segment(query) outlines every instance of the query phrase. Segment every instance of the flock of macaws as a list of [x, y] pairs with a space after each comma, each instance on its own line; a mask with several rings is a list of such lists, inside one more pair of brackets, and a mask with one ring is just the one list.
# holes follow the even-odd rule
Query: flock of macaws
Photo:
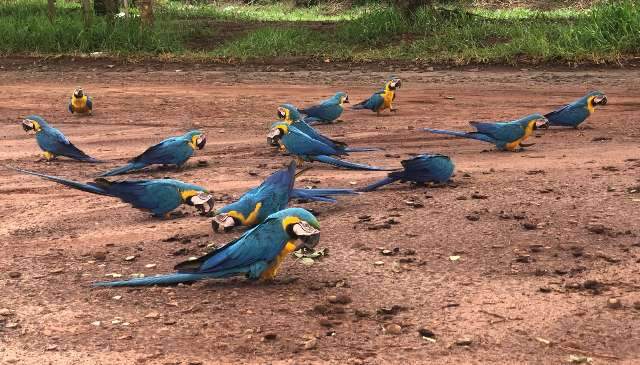
[[[454, 173], [454, 164], [448, 156], [437, 154], [421, 154], [401, 162], [401, 168], [389, 169], [351, 162], [342, 158], [352, 153], [380, 150], [372, 147], [350, 147], [346, 144], [321, 134], [313, 125], [333, 122], [339, 119], [349, 98], [345, 92], [338, 92], [334, 96], [311, 107], [299, 109], [290, 104], [284, 104], [277, 108], [278, 121], [272, 124], [267, 135], [267, 142], [296, 157], [299, 163], [318, 162], [346, 169], [370, 171], [389, 171], [387, 178], [358, 189], [300, 189], [294, 187], [296, 177], [307, 170], [297, 171], [298, 163], [294, 160], [285, 168], [275, 172], [264, 180], [261, 185], [246, 192], [236, 201], [214, 211], [213, 195], [205, 188], [173, 179], [111, 180], [107, 178], [146, 168], [152, 165], [174, 165], [180, 169], [196, 151], [205, 147], [206, 137], [203, 131], [193, 130], [180, 136], [168, 138], [149, 148], [123, 166], [104, 172], [92, 182], [83, 183], [13, 167], [9, 168], [87, 192], [117, 198], [137, 208], [149, 211], [156, 217], [165, 217], [173, 210], [184, 204], [195, 207], [204, 215], [213, 214], [212, 225], [214, 232], [225, 232], [240, 226], [249, 229], [236, 239], [202, 257], [180, 263], [175, 268], [177, 273], [129, 280], [96, 283], [95, 286], [132, 286], [165, 285], [195, 281], [207, 278], [220, 278], [244, 274], [250, 280], [269, 280], [274, 278], [287, 254], [300, 249], [313, 249], [319, 241], [320, 227], [318, 220], [306, 209], [288, 207], [290, 200], [335, 202], [336, 196], [357, 194], [373, 191], [385, 185], [398, 181], [418, 184], [447, 182]], [[424, 131], [478, 140], [494, 144], [499, 150], [518, 151], [529, 145], [523, 143], [537, 129], [552, 126], [578, 127], [598, 106], [607, 104], [607, 98], [603, 93], [596, 91], [545, 115], [533, 114], [508, 122], [470, 122], [476, 131], [462, 132], [425, 128]], [[29, 115], [22, 122], [23, 130], [35, 133], [37, 142], [47, 161], [63, 156], [84, 162], [97, 163], [103, 162], [88, 155], [72, 144], [64, 134], [37, 115]], [[382, 88], [364, 101], [354, 105], [353, 109], [367, 109], [379, 114], [387, 109], [392, 112], [397, 90], [402, 84], [400, 77], [391, 77]], [[71, 113], [92, 114], [94, 101], [79, 88], [73, 92], [68, 108]]]

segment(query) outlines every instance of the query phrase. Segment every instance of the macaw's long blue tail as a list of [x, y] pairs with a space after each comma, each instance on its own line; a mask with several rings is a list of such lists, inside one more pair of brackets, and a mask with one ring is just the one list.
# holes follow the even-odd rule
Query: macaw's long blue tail
[[197, 281], [202, 279], [215, 277], [210, 274], [180, 273], [176, 273], [172, 274], [141, 278], [136, 278], [128, 280], [105, 282], [98, 282], [91, 285], [94, 287], [121, 287], [142, 286], [165, 285], [175, 285], [181, 283], [185, 283]]
[[83, 191], [96, 194], [102, 195], [106, 195], [111, 196], [104, 189], [99, 186], [92, 183], [87, 184], [65, 179], [63, 178], [47, 175], [32, 171], [9, 166], [5, 165], [6, 168], [12, 169], [19, 172], [36, 176], [73, 188]]
[[356, 191], [364, 192], [368, 192], [373, 191], [385, 185], [391, 184], [392, 183], [400, 179], [401, 178], [393, 177], [387, 177], [383, 179], [367, 186], [362, 188], [360, 188]]
[[290, 199], [299, 199], [311, 201], [318, 201], [334, 203], [338, 201], [331, 196], [338, 195], [357, 195], [358, 193], [351, 189], [300, 189], [296, 188], [292, 190], [290, 195]]
[[352, 105], [351, 109], [355, 110], [364, 109], [368, 109], [366, 105], [366, 104], [368, 100], [365, 100], [365, 101]]
[[385, 150], [381, 148], [369, 147], [348, 147], [343, 150], [348, 153], [355, 152], [365, 152], [376, 151], [380, 151]]
[[329, 156], [323, 155], [317, 155], [312, 157], [313, 160], [329, 164], [335, 166], [353, 170], [376, 171], [392, 171], [395, 169], [387, 169], [378, 167], [355, 163], [347, 161], [334, 158]]
[[139, 162], [133, 162], [112, 170], [103, 173], [99, 175], [101, 177], [114, 176], [126, 173], [130, 171], [138, 170], [143, 168], [147, 165], [146, 164]]
[[473, 139], [491, 143], [495, 143], [495, 139], [483, 134], [475, 132], [464, 132], [444, 130], [437, 129], [423, 128], [424, 131], [430, 132], [436, 134], [441, 134], [448, 135], [465, 138]]
[[66, 156], [82, 162], [103, 163], [104, 161], [99, 160], [92, 157], [88, 155], [73, 144], [70, 143], [60, 146], [58, 150], [54, 152], [56, 154]]

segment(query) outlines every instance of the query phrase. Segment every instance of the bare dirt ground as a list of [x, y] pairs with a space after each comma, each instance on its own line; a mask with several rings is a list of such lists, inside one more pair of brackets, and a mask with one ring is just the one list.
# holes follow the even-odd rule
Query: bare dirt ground
[[[212, 234], [209, 220], [186, 208], [184, 216], [162, 221], [113, 199], [91, 195], [0, 168], [0, 290], [0, 364], [134, 364], [301, 363], [369, 364], [429, 363], [448, 364], [565, 364], [571, 355], [591, 357], [594, 364], [638, 364], [640, 360], [640, 223], [639, 72], [635, 70], [449, 70], [421, 72], [398, 69], [316, 71], [239, 69], [181, 65], [106, 65], [102, 63], [34, 64], [3, 59], [0, 63], [1, 162], [87, 182], [104, 169], [115, 167], [165, 137], [196, 127], [208, 131], [208, 144], [183, 172], [154, 168], [128, 177], [172, 177], [210, 187], [223, 205], [290, 160], [265, 145], [265, 134], [280, 102], [306, 105], [344, 89], [354, 102], [371, 95], [391, 72], [406, 80], [398, 95], [398, 114], [377, 118], [373, 113], [346, 111], [343, 123], [318, 128], [355, 146], [381, 146], [385, 151], [350, 155], [351, 160], [392, 167], [412, 153], [436, 152], [450, 155], [458, 167], [452, 183], [444, 187], [418, 188], [397, 184], [373, 193], [343, 199], [337, 204], [304, 204], [317, 213], [322, 226], [322, 244], [330, 255], [310, 267], [289, 259], [275, 284], [253, 284], [237, 279], [166, 288], [122, 289], [91, 289], [89, 284], [115, 272], [123, 275], [171, 272], [174, 264], [205, 252], [209, 243], [223, 244], [239, 233]], [[482, 142], [446, 138], [417, 131], [413, 127], [468, 129], [467, 120], [494, 120], [550, 110], [595, 88], [608, 92], [609, 104], [595, 112], [582, 131], [558, 129], [539, 132], [536, 145], [521, 153], [498, 153]], [[40, 153], [33, 137], [22, 132], [18, 117], [40, 113], [89, 154], [110, 161], [106, 164], [82, 164], [63, 159], [53, 163], [35, 163]], [[346, 171], [318, 165], [299, 180], [298, 186], [340, 187], [370, 183], [385, 174]], [[78, 84], [95, 97], [95, 116], [79, 117], [66, 113], [67, 97]], [[406, 205], [409, 200], [423, 202], [422, 209]], [[419, 332], [435, 334], [435, 342], [422, 337]], [[330, 295], [345, 303], [329, 303]]]

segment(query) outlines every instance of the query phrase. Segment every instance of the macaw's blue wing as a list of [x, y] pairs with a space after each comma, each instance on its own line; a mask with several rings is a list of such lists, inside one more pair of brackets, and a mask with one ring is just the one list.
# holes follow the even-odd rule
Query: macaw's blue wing
[[373, 171], [392, 171], [396, 169], [389, 169], [361, 164], [356, 163], [334, 158], [329, 156], [323, 155], [314, 155], [306, 157], [312, 161], [316, 161], [321, 162], [335, 166], [352, 170]]
[[36, 137], [38, 144], [42, 150], [53, 153], [55, 155], [65, 156], [79, 161], [88, 162], [103, 162], [88, 155], [72, 144], [65, 135], [57, 129], [52, 127], [42, 128], [41, 132], [37, 132]]
[[86, 105], [89, 111], [91, 111], [93, 109], [93, 105], [92, 98], [88, 96], [87, 98]]
[[403, 170], [391, 172], [388, 177], [358, 190], [360, 191], [372, 191], [382, 186], [398, 181], [408, 181], [422, 184], [430, 182], [442, 183], [448, 181], [452, 175], [455, 167], [452, 161], [448, 156], [437, 154], [424, 154], [402, 161]]
[[287, 243], [288, 235], [284, 232], [280, 219], [270, 218], [261, 224], [247, 231], [243, 235], [220, 248], [195, 260], [185, 261], [175, 266], [177, 273], [153, 277], [111, 282], [100, 282], [93, 285], [96, 286], [108, 287], [131, 286], [167, 285], [194, 281], [209, 278], [221, 278], [239, 275], [245, 275], [250, 279], [255, 280], [259, 279], [261, 274], [268, 268], [270, 263], [277, 257]]
[[149, 210], [156, 216], [161, 216], [179, 207], [182, 203], [182, 198], [180, 192], [171, 179], [147, 180], [140, 180], [113, 182], [103, 179], [98, 179], [94, 182], [110, 195], [120, 198], [121, 200], [130, 204], [135, 208]]
[[182, 166], [193, 154], [193, 148], [189, 146], [186, 140], [182, 137], [172, 137], [150, 147], [141, 154], [130, 160], [128, 164], [102, 174], [99, 176], [113, 176], [140, 169], [154, 164], [173, 165]]
[[588, 108], [586, 106], [573, 103], [564, 106], [556, 110], [544, 115], [548, 120], [550, 125], [561, 126], [567, 126], [576, 127], [580, 124], [585, 121], [589, 114]]
[[323, 122], [331, 122], [339, 118], [343, 111], [343, 107], [337, 103], [327, 100], [322, 104], [309, 107], [310, 108], [301, 109], [300, 112], [309, 116], [320, 120]]
[[487, 122], [480, 122], [474, 121], [469, 123], [480, 133], [488, 136], [496, 140], [504, 142], [512, 142], [524, 137], [525, 131], [520, 124], [511, 122], [497, 122], [493, 123]]
[[384, 90], [375, 93], [369, 98], [353, 106], [352, 109], [368, 109], [374, 111], [378, 111], [384, 104], [384, 99], [382, 95], [384, 94]]
[[296, 155], [344, 155], [346, 153], [311, 137], [295, 127], [289, 129], [289, 132], [283, 136], [281, 140], [289, 152]]
[[464, 132], [444, 130], [427, 128], [423, 128], [424, 131], [430, 132], [436, 134], [440, 134], [453, 136], [465, 138], [474, 139], [491, 143], [498, 143], [495, 139], [487, 135], [481, 133], [473, 132]]

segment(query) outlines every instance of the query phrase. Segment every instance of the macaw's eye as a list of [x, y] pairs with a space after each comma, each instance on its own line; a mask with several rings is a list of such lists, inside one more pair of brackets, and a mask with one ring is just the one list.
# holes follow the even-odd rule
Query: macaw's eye
[[206, 136], [203, 134], [197, 138], [196, 143], [197, 148], [200, 149], [204, 148], [206, 144]]
[[212, 227], [215, 232], [227, 232], [233, 228], [236, 224], [235, 219], [227, 214], [226, 213], [222, 213], [215, 216], [212, 221]]
[[207, 193], [201, 193], [190, 198], [190, 204], [194, 206], [200, 211], [203, 216], [213, 210], [214, 203], [212, 195]]
[[287, 115], [287, 110], [285, 108], [279, 107], [277, 110], [277, 115], [279, 119], [285, 119]]

